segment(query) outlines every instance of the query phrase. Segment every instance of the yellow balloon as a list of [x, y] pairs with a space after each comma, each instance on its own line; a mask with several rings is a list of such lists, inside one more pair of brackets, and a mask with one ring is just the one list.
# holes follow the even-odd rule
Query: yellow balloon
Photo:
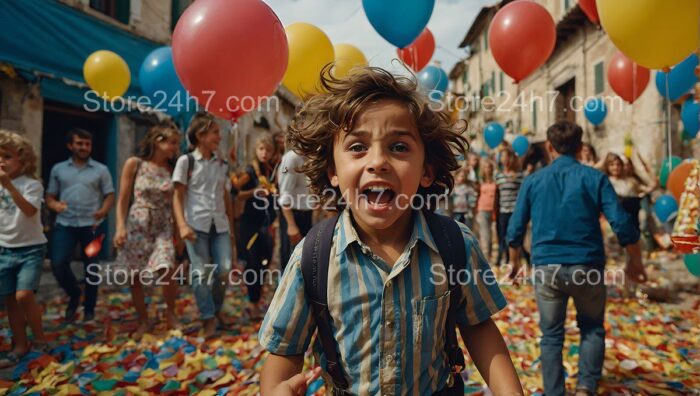
[[89, 87], [95, 91], [101, 96], [110, 99], [122, 96], [127, 90], [130, 84], [130, 72], [127, 64], [122, 57], [111, 51], [104, 50], [100, 50], [91, 54], [86, 60], [83, 66], [83, 75], [85, 80]]
[[323, 31], [313, 25], [305, 23], [294, 23], [286, 28], [289, 52], [288, 66], [283, 81], [286, 88], [301, 98], [320, 92], [320, 75], [323, 67], [334, 61], [334, 51], [332, 43]]
[[673, 66], [682, 61], [700, 46], [698, 27], [700, 23], [700, 1], [696, 0], [597, 0], [597, 6], [602, 26], [616, 47], [638, 64], [651, 69], [660, 69]]
[[352, 68], [360, 66], [367, 66], [368, 64], [367, 59], [360, 49], [350, 44], [337, 44], [334, 46], [335, 58], [335, 62], [333, 70], [333, 75], [337, 78], [345, 78], [350, 72]]

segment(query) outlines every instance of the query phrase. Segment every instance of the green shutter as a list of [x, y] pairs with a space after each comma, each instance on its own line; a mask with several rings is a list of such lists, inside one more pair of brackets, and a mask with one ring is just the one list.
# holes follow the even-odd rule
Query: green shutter
[[536, 133], [537, 129], [537, 120], [538, 112], [537, 103], [536, 99], [533, 103], [532, 117], [533, 123], [532, 121], [533, 129], [533, 133]]
[[604, 66], [603, 62], [600, 62], [595, 65], [594, 70], [595, 78], [594, 76], [595, 86], [595, 93], [596, 95], [602, 93], [604, 90]]
[[499, 75], [500, 85], [500, 90], [502, 93], [505, 89], [504, 88], [504, 73], [501, 71]]
[[484, 50], [487, 51], [488, 51], [489, 47], [488, 42], [488, 30], [485, 30], [484, 33]]
[[564, 9], [567, 10], [570, 8], [570, 0], [564, 0]]
[[129, 24], [130, 20], [130, 0], [117, 0], [115, 6], [115, 19], [124, 24]]
[[191, 2], [188, 0], [172, 0], [171, 15], [171, 30], [175, 30], [174, 29], [180, 17]]
[[491, 83], [491, 91], [495, 94], [497, 93], [496, 86], [495, 71], [492, 71], [490, 85]]

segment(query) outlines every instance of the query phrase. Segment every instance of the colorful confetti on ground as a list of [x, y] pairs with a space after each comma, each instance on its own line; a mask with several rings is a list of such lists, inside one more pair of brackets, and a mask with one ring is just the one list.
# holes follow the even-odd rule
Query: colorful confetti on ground
[[[127, 290], [102, 290], [97, 321], [92, 324], [65, 324], [61, 318], [65, 303], [56, 298], [48, 303], [44, 318], [45, 328], [55, 346], [50, 356], [32, 352], [0, 382], [0, 395], [67, 395], [93, 394], [116, 395], [166, 394], [171, 395], [253, 395], [258, 393], [259, 371], [265, 354], [256, 341], [259, 324], [248, 321], [244, 309], [245, 297], [240, 289], [230, 289], [225, 313], [233, 325], [222, 332], [220, 337], [208, 341], [197, 336], [196, 307], [190, 293], [183, 290], [177, 309], [186, 325], [194, 327], [194, 334], [184, 335], [180, 332], [166, 332], [161, 325], [152, 335], [145, 335], [138, 343], [129, 336], [138, 324]], [[608, 301], [605, 373], [599, 389], [602, 394], [659, 395], [700, 394], [700, 296], [691, 294], [685, 306], [655, 303], [646, 299], [620, 297], [620, 293], [613, 290]], [[504, 287], [510, 306], [496, 317], [496, 322], [504, 334], [527, 394], [541, 394], [538, 318], [532, 286]], [[567, 386], [573, 390], [578, 356], [578, 331], [575, 325], [574, 309], [569, 309], [564, 357], [568, 375]], [[487, 394], [482, 381], [472, 364], [463, 374], [466, 380], [465, 394]], [[10, 336], [5, 315], [0, 320], [0, 351], [10, 350]], [[160, 296], [154, 296], [151, 312], [163, 311]], [[322, 382], [318, 381], [311, 386], [310, 393], [323, 394]]]

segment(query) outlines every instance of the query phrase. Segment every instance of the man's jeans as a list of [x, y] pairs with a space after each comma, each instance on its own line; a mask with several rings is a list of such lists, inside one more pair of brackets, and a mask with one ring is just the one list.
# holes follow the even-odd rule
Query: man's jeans
[[209, 233], [195, 231], [196, 241], [186, 241], [186, 246], [190, 261], [190, 280], [192, 284], [193, 292], [202, 320], [212, 319], [220, 311], [222, 307], [231, 268], [232, 255], [230, 233], [217, 233], [213, 225]]
[[577, 389], [583, 389], [594, 392], [601, 377], [605, 351], [605, 330], [603, 326], [605, 313], [606, 291], [603, 272], [601, 268], [585, 265], [549, 265], [535, 267], [534, 280], [537, 304], [540, 315], [540, 325], [543, 335], [540, 342], [542, 370], [545, 395], [550, 396], [563, 396], [565, 392], [565, 372], [562, 361], [562, 352], [565, 335], [565, 324], [568, 298], [573, 297], [577, 314], [577, 322], [581, 335], [581, 341], [579, 351], [579, 368]]
[[95, 233], [92, 227], [72, 227], [56, 224], [51, 238], [51, 263], [52, 271], [58, 283], [72, 300], [80, 299], [81, 293], [77, 280], [71, 268], [70, 264], [73, 258], [76, 243], [80, 244], [81, 257], [85, 267], [85, 298], [84, 305], [86, 313], [94, 313], [97, 299], [100, 268], [90, 266], [98, 263], [98, 258], [87, 258], [84, 253], [85, 247], [99, 235], [104, 232], [100, 226]]

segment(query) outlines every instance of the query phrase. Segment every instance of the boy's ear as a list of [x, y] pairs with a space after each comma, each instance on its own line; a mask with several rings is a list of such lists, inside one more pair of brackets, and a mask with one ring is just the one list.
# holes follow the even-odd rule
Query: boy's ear
[[337, 175], [334, 166], [331, 166], [328, 170], [328, 171], [327, 175], [332, 187], [339, 187], [339, 183]]
[[434, 180], [434, 171], [432, 165], [425, 164], [423, 174], [420, 181], [420, 183], [421, 187], [428, 188], [433, 184]]

